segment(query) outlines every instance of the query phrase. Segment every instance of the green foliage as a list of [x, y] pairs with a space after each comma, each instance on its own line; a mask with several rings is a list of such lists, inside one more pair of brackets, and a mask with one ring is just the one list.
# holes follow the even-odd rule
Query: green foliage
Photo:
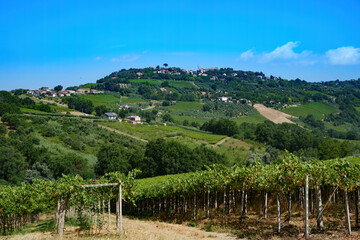
[[1, 117], [1, 119], [3, 122], [7, 122], [9, 126], [13, 129], [17, 129], [21, 124], [21, 123], [20, 119], [15, 115], [6, 113]]
[[70, 109], [75, 109], [82, 112], [90, 114], [93, 112], [94, 108], [93, 106], [94, 106], [92, 101], [78, 96], [71, 96], [69, 97], [64, 97], [63, 96], [62, 101], [67, 104]]
[[319, 144], [318, 150], [318, 154], [320, 159], [329, 159], [342, 158], [351, 155], [354, 151], [355, 149], [350, 144], [348, 141], [341, 142], [333, 140], [326, 140]]
[[63, 88], [63, 86], [59, 85], [58, 85], [54, 87], [54, 91], [61, 91]]
[[0, 179], [2, 179], [12, 184], [18, 184], [22, 181], [23, 181], [25, 176], [24, 171], [27, 166], [27, 162], [26, 164], [25, 159], [21, 154], [21, 153], [14, 148], [10, 146], [1, 146], [0, 149]]
[[204, 123], [201, 127], [201, 129], [207, 131], [212, 132], [218, 134], [226, 135], [228, 136], [232, 136], [238, 133], [240, 131], [239, 130], [235, 122], [230, 120], [221, 118], [220, 120], [211, 119], [211, 121]]
[[4, 135], [7, 134], [8, 130], [7, 132], [7, 129], [5, 125], [0, 125], [0, 135]]
[[202, 169], [206, 165], [217, 163], [225, 163], [224, 157], [220, 155], [213, 150], [202, 145], [191, 150], [188, 146], [175, 141], [166, 141], [162, 139], [157, 139], [148, 143], [146, 147], [145, 156], [146, 168], [142, 169], [142, 176], [148, 177], [151, 176], [164, 175], [178, 173], [189, 172]]
[[109, 107], [108, 109], [105, 105], [100, 105], [95, 107], [95, 111], [97, 116], [101, 116], [107, 112], [109, 111]]
[[25, 182], [30, 183], [34, 183], [32, 182], [36, 179], [50, 180], [54, 180], [54, 179], [50, 170], [46, 164], [47, 163], [44, 163], [36, 162], [30, 169], [26, 171], [26, 175]]
[[133, 146], [126, 148], [118, 144], [104, 144], [100, 150], [97, 155], [98, 160], [95, 166], [95, 173], [99, 175], [103, 175], [108, 172], [118, 171], [119, 172], [125, 173], [135, 168], [141, 169], [142, 167], [143, 151], [141, 147]]
[[12, 114], [17, 113], [21, 112], [20, 111], [19, 107], [14, 104], [8, 103], [4, 103], [0, 102], [0, 116], [2, 116], [7, 113]]
[[164, 122], [174, 122], [174, 120], [170, 114], [166, 113], [167, 114], [162, 115], [162, 118]]

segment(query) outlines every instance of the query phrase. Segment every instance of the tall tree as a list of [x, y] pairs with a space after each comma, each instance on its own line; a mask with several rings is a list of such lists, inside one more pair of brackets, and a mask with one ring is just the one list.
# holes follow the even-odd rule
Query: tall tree
[[54, 87], [54, 90], [57, 91], [61, 91], [63, 88], [63, 86], [59, 85], [58, 85]]

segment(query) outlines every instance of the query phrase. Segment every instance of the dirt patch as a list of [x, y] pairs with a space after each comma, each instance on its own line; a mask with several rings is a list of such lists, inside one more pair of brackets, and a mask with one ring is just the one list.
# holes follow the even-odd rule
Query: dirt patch
[[296, 124], [292, 121], [288, 119], [290, 118], [296, 118], [296, 117], [267, 107], [261, 104], [255, 104], [254, 106], [259, 113], [271, 121], [278, 124], [283, 123], [287, 123]]
[[222, 139], [212, 146], [215, 147], [222, 144], [226, 141], [232, 138], [230, 137], [226, 137]]
[[[80, 112], [75, 111], [71, 111], [69, 112], [71, 115], [78, 116], [93, 116], [93, 115]], [[61, 112], [62, 114], [66, 114], [67, 112]]]
[[97, 233], [89, 234], [79, 233], [77, 227], [72, 227], [66, 226], [64, 233], [63, 238], [58, 237], [57, 234], [50, 232], [37, 232], [19, 235], [8, 236], [4, 239], [25, 240], [66, 239], [115, 239], [138, 240], [196, 240], [200, 239], [209, 240], [222, 239], [226, 240], [237, 239], [235, 236], [224, 233], [206, 232], [197, 228], [176, 224], [172, 224], [155, 221], [151, 221], [137, 220], [125, 218], [123, 219], [124, 233], [120, 236], [116, 235], [115, 220], [115, 216], [112, 216], [112, 224], [109, 229], [106, 228]]

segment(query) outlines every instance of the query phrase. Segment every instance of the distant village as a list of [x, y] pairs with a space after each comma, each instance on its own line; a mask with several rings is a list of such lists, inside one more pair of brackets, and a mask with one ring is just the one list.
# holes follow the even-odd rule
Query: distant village
[[88, 88], [79, 88], [77, 91], [73, 90], [55, 91], [54, 90], [49, 88], [44, 87], [37, 90], [28, 90], [27, 93], [36, 97], [44, 96], [51, 97], [61, 97], [74, 95], [79, 94], [89, 94], [87, 93], [96, 94], [102, 94], [105, 92], [94, 89]]

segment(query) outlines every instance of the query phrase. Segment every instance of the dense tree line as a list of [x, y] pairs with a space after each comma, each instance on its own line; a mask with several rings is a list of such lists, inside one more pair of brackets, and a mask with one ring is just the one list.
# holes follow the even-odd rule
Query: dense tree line
[[135, 168], [142, 170], [141, 177], [150, 177], [162, 175], [190, 172], [198, 170], [204, 169], [204, 166], [216, 163], [223, 164], [226, 162], [224, 157], [208, 147], [202, 145], [192, 149], [186, 145], [175, 141], [167, 141], [163, 139], [158, 139], [149, 142], [146, 146], [145, 151], [143, 151], [138, 147], [134, 147], [131, 149], [120, 146], [117, 144], [109, 144], [103, 145], [97, 155], [98, 161], [95, 167], [95, 171], [98, 175], [102, 175], [108, 172], [115, 171], [126, 172]]
[[[227, 119], [212, 120], [203, 124], [201, 129], [218, 134], [222, 134], [239, 138], [257, 141], [276, 148], [280, 150], [285, 150], [309, 157], [318, 157], [321, 159], [326, 159], [349, 156], [355, 151], [355, 146], [347, 142], [343, 142], [327, 139], [326, 133], [318, 131], [311, 131], [289, 123], [276, 124], [270, 121], [265, 121], [264, 123], [256, 124], [243, 123], [239, 125], [232, 121]], [[324, 126], [317, 121], [313, 119], [313, 116], [309, 116], [304, 119], [309, 124]]]
[[69, 108], [73, 109], [86, 113], [91, 114], [94, 110], [94, 106], [92, 101], [78, 96], [70, 96], [68, 97], [64, 97], [62, 98], [62, 102], [68, 105]]

